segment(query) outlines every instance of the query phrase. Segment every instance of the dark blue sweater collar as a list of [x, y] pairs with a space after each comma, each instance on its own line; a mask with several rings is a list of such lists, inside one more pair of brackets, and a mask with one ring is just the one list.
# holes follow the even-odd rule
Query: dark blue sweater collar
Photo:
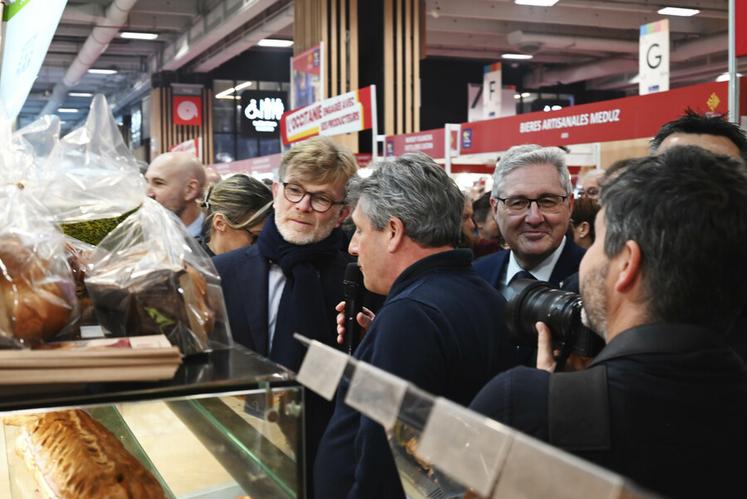
[[471, 250], [467, 249], [455, 249], [428, 256], [416, 262], [407, 268], [397, 277], [390, 290], [388, 296], [395, 296], [411, 284], [419, 279], [424, 275], [436, 269], [469, 269], [473, 258]]

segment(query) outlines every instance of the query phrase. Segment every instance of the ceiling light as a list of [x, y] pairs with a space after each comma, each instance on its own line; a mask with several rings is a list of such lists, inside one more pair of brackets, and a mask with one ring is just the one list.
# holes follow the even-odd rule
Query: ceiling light
[[517, 60], [528, 60], [533, 58], [533, 55], [529, 54], [521, 54], [507, 53], [500, 56], [504, 59]]
[[252, 85], [254, 83], [251, 81], [246, 81], [240, 84], [239, 84], [232, 89], [237, 92], [243, 89]]
[[129, 32], [125, 31], [120, 33], [121, 38], [129, 39], [146, 40], [153, 40], [157, 39], [159, 35], [157, 33], [141, 32]]
[[531, 94], [528, 92], [523, 92], [521, 95], [522, 98], [526, 98], [530, 97]]
[[58, 112], [63, 113], [78, 113], [79, 111], [78, 109], [74, 108], [58, 108]]
[[559, 0], [514, 0], [514, 4], [521, 5], [536, 6], [549, 7], [555, 5]]
[[657, 12], [662, 15], [679, 16], [687, 17], [696, 15], [701, 11], [697, 9], [686, 8], [672, 7], [666, 7], [658, 10]]
[[258, 44], [259, 46], [268, 47], [290, 47], [294, 44], [292, 40], [286, 40], [266, 38], [259, 41]]
[[68, 95], [71, 97], [92, 97], [93, 95], [92, 93], [84, 92], [70, 92]]
[[521, 96], [520, 94], [514, 94], [514, 99], [518, 100], [522, 97]]
[[[715, 81], [718, 82], [730, 81], [730, 74], [727, 72], [721, 74], [717, 77]], [[742, 73], [737, 73], [737, 78], [742, 77]]]
[[106, 75], [110, 75], [115, 74], [119, 71], [112, 69], [104, 69], [90, 68], [89, 70], [88, 68], [88, 73], [93, 74]]

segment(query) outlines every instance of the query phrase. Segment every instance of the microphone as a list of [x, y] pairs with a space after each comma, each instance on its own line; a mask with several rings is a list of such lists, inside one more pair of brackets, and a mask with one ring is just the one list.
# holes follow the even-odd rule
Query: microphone
[[362, 306], [365, 289], [363, 282], [363, 276], [357, 263], [353, 262], [347, 264], [345, 271], [343, 284], [344, 288], [345, 310], [345, 345], [348, 354], [352, 354], [358, 343], [361, 328], [356, 319], [357, 314], [362, 310]]

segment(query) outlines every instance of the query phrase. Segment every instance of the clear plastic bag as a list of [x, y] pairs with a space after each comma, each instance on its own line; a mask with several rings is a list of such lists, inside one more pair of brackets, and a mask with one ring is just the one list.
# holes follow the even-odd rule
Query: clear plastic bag
[[91, 256], [87, 271], [86, 286], [93, 302], [98, 320], [107, 335], [116, 336], [163, 334], [186, 355], [226, 348], [231, 345], [231, 336], [219, 276], [211, 260], [196, 240], [187, 234], [185, 228], [175, 215], [151, 199], [145, 199], [143, 206], [114, 229], [98, 246]]
[[5, 185], [0, 190], [0, 347], [28, 347], [48, 340], [69, 338], [77, 331], [78, 311], [72, 274], [65, 255], [64, 237], [50, 221], [45, 209], [28, 193], [14, 185]]
[[145, 182], [140, 172], [145, 165], [133, 157], [123, 140], [104, 96], [98, 95], [93, 98], [88, 117], [84, 125], [58, 141], [54, 139], [55, 131], [53, 123], [38, 122], [33, 129], [25, 131], [24, 140], [37, 157], [37, 179], [29, 185], [35, 196], [45, 205], [66, 234], [91, 244], [96, 244], [112, 229], [141, 204], [145, 196]]

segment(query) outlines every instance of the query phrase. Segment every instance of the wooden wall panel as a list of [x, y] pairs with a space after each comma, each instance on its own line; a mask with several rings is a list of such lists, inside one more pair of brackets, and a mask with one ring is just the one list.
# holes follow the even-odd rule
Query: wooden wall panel
[[385, 66], [384, 83], [384, 126], [386, 134], [401, 134], [419, 131], [420, 101], [420, 65], [422, 23], [421, 14], [421, 0], [384, 0], [384, 62]]
[[160, 154], [168, 151], [174, 146], [186, 141], [200, 138], [202, 153], [200, 160], [205, 165], [213, 163], [213, 155], [214, 151], [213, 134], [212, 90], [203, 87], [201, 95], [203, 114], [203, 126], [189, 126], [175, 125], [172, 120], [172, 100], [173, 92], [171, 86], [152, 89], [151, 97], [151, 159]]

